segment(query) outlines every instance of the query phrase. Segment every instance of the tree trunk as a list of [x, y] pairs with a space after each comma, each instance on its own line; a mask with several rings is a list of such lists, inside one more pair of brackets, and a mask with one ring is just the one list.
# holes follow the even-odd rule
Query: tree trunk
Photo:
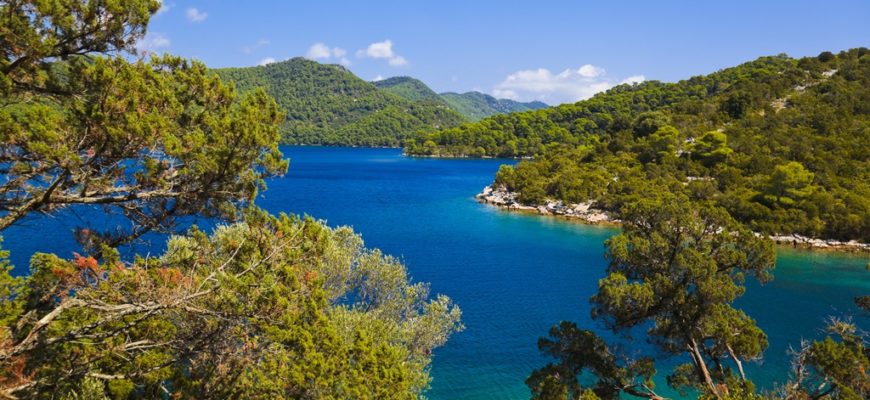
[[737, 356], [730, 345], [726, 344], [726, 347], [730, 356], [735, 363], [737, 367], [741, 381], [745, 383], [746, 381], [745, 373], [743, 367], [741, 360]]
[[717, 396], [717, 399], [721, 398], [720, 392], [714, 383], [700, 352], [698, 345], [694, 338], [692, 338], [689, 348], [691, 354], [697, 370], [700, 376], [706, 384], [713, 395]]

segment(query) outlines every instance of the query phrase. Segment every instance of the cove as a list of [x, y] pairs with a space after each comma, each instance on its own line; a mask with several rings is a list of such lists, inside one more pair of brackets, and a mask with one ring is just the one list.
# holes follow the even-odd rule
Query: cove
[[[272, 212], [307, 214], [327, 221], [330, 226], [349, 225], [362, 235], [368, 247], [376, 247], [404, 261], [414, 280], [431, 283], [432, 292], [448, 295], [461, 307], [466, 330], [453, 336], [446, 346], [435, 351], [432, 369], [432, 387], [425, 395], [431, 399], [528, 399], [524, 380], [532, 370], [548, 362], [537, 351], [536, 340], [561, 320], [572, 320], [585, 327], [597, 327], [589, 318], [588, 301], [604, 271], [603, 241], [618, 231], [613, 228], [584, 225], [552, 218], [509, 213], [476, 202], [472, 197], [491, 181], [498, 166], [510, 160], [405, 158], [398, 149], [285, 147], [281, 150], [292, 160], [287, 176], [270, 181], [256, 203]], [[770, 388], [788, 377], [788, 346], [796, 346], [801, 338], [817, 338], [827, 316], [852, 315], [859, 327], [870, 328], [870, 316], [860, 315], [851, 298], [870, 293], [870, 272], [865, 269], [870, 256], [800, 251], [780, 248], [774, 281], [762, 287], [751, 283], [737, 305], [757, 320], [771, 342], [762, 362], [747, 364], [747, 373], [759, 386]], [[11, 250], [17, 273], [26, 272], [27, 258], [35, 251], [52, 251], [68, 257], [76, 248], [69, 231], [89, 220], [86, 212], [31, 219], [4, 232], [4, 248]], [[667, 363], [659, 365], [659, 393], [678, 397], [662, 383]], [[152, 238], [151, 252], [159, 252], [159, 238]]]

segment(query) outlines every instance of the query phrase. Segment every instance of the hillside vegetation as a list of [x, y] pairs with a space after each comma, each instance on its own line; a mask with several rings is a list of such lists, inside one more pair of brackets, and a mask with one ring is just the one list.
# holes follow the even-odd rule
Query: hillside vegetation
[[375, 86], [383, 90], [411, 101], [431, 101], [439, 103], [447, 104], [440, 96], [420, 80], [411, 77], [403, 76], [398, 76], [372, 82]]
[[244, 93], [260, 86], [276, 100], [281, 110], [286, 113], [286, 120], [281, 126], [284, 142], [290, 144], [308, 144], [374, 146], [399, 146], [404, 139], [419, 130], [430, 130], [455, 126], [464, 121], [464, 117], [439, 100], [423, 99], [412, 101], [380, 89], [374, 85], [359, 78], [341, 66], [322, 64], [301, 58], [294, 58], [281, 62], [252, 67], [216, 69], [217, 74], [223, 79], [235, 82], [237, 88]]
[[521, 202], [534, 205], [553, 200], [573, 203], [594, 200], [600, 208], [617, 213], [625, 202], [660, 190], [687, 193], [693, 200], [715, 202], [756, 231], [773, 234], [800, 234], [824, 238], [870, 240], [870, 86], [870, 56], [864, 47], [835, 54], [826, 51], [817, 57], [796, 59], [781, 55], [761, 58], [736, 67], [674, 83], [650, 81], [634, 85], [621, 85], [585, 101], [534, 111], [494, 116], [475, 123], [422, 134], [407, 143], [406, 153], [449, 156], [535, 157], [514, 167], [502, 167], [494, 182], [518, 194]]
[[458, 93], [447, 92], [439, 94], [449, 105], [472, 121], [477, 121], [489, 116], [508, 113], [541, 109], [549, 107], [548, 105], [540, 101], [526, 102], [520, 102], [508, 99], [499, 99], [479, 92], [473, 91], [472, 92]]

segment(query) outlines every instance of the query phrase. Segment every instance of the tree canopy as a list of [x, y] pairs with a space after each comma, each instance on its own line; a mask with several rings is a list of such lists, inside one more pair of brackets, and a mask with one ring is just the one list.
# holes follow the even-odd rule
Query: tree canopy
[[115, 398], [154, 398], [164, 393], [195, 398], [306, 398], [414, 399], [428, 384], [427, 369], [432, 349], [443, 344], [451, 333], [459, 329], [459, 310], [444, 296], [430, 300], [427, 285], [410, 283], [399, 261], [363, 247], [362, 240], [348, 228], [330, 229], [309, 218], [275, 217], [250, 208], [243, 222], [221, 226], [209, 235], [196, 229], [170, 239], [165, 254], [124, 263], [115, 252], [105, 251], [103, 261], [81, 255], [70, 261], [48, 254], [35, 254], [28, 278], [0, 278], [0, 292], [3, 296], [0, 336], [0, 384], [6, 396], [46, 398], [76, 390], [88, 377], [106, 381], [107, 392]]
[[[238, 205], [253, 200], [265, 177], [282, 174], [288, 166], [277, 146], [279, 135], [276, 124], [283, 118], [273, 100], [260, 90], [240, 97], [202, 64], [168, 56], [130, 62], [120, 57], [103, 57], [101, 53], [130, 50], [159, 1], [85, 2], [72, 1], [55, 3], [17, 2], [3, 4], [3, 27], [10, 30], [2, 43], [3, 106], [0, 110], [0, 168], [5, 180], [0, 186], [0, 230], [33, 213], [47, 213], [75, 204], [99, 205], [127, 217], [133, 226], [123, 231], [85, 232], [82, 243], [98, 249], [100, 241], [118, 245], [152, 230], [169, 231], [185, 215], [233, 217]], [[36, 29], [39, 24], [53, 24], [54, 29]]]

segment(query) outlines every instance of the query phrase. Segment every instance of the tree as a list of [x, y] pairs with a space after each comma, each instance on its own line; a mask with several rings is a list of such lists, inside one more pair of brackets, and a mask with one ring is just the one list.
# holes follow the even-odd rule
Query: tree
[[669, 125], [665, 125], [646, 137], [646, 139], [641, 145], [642, 149], [640, 152], [638, 159], [644, 162], [653, 162], [662, 163], [666, 160], [672, 160], [676, 158], [678, 147], [681, 141], [679, 131], [675, 128]]
[[52, 393], [77, 390], [78, 383], [93, 378], [104, 381], [113, 397], [148, 398], [178, 395], [187, 398], [308, 398], [413, 399], [427, 386], [430, 353], [459, 328], [459, 310], [444, 296], [431, 300], [425, 284], [410, 284], [402, 264], [375, 251], [365, 250], [361, 239], [346, 228], [330, 229], [313, 220], [286, 216], [274, 217], [255, 209], [249, 209], [243, 222], [219, 227], [209, 236], [195, 228], [186, 235], [172, 237], [163, 256], [124, 262], [108, 249], [103, 262], [82, 255], [68, 261], [49, 254], [34, 255], [30, 277], [0, 280], [4, 306], [0, 315], [0, 390], [4, 396], [51, 399]]
[[721, 109], [732, 118], [737, 119], [741, 118], [745, 116], [751, 104], [751, 98], [745, 93], [737, 93], [727, 98], [721, 105]]
[[804, 341], [798, 350], [794, 352], [792, 379], [784, 388], [784, 397], [791, 400], [816, 399], [827, 398], [839, 400], [855, 400], [866, 399], [870, 394], [870, 351], [865, 345], [866, 340], [851, 321], [832, 319], [827, 328], [829, 336], [821, 340], [812, 342]]
[[661, 112], [646, 112], [640, 114], [633, 123], [633, 130], [635, 137], [645, 137], [652, 134], [662, 128], [670, 124], [670, 118], [665, 114]]
[[699, 159], [707, 166], [711, 166], [724, 161], [733, 151], [728, 145], [727, 140], [727, 136], [724, 132], [716, 131], [708, 131], [701, 135], [692, 146], [692, 158]]
[[50, 2], [30, 0], [5, 1], [0, 6], [0, 29], [3, 39], [0, 43], [0, 72], [0, 87], [5, 95], [27, 91], [39, 92], [45, 89], [46, 74], [51, 66], [47, 61], [94, 53], [115, 53], [131, 50], [136, 41], [144, 35], [147, 24], [152, 14], [160, 8], [161, 2], [157, 0], [119, 0], [110, 2], [93, 0], [65, 0]]
[[[549, 338], [539, 338], [538, 347], [542, 353], [558, 360], [540, 369], [534, 371], [526, 381], [532, 392], [532, 398], [538, 400], [577, 399], [618, 399], [620, 394], [624, 392], [635, 396], [653, 399], [662, 399], [653, 390], [652, 376], [656, 373], [651, 357], [634, 360], [618, 355], [606, 342], [591, 331], [579, 329], [574, 323], [565, 321], [551, 328]], [[587, 389], [580, 385], [579, 378], [585, 373], [590, 373], [598, 380]]]
[[746, 382], [742, 362], [759, 356], [767, 345], [766, 336], [745, 313], [732, 307], [731, 303], [745, 291], [742, 284], [747, 274], [763, 283], [770, 279], [775, 257], [771, 241], [760, 239], [731, 219], [724, 210], [710, 206], [694, 204], [682, 195], [665, 194], [656, 199], [642, 199], [625, 206], [623, 213], [624, 231], [606, 242], [609, 263], [606, 277], [599, 281], [599, 291], [591, 299], [594, 318], [603, 321], [606, 327], [616, 332], [626, 331], [637, 326], [649, 326], [646, 335], [665, 354], [689, 356], [690, 362], [676, 369], [669, 377], [669, 384], [678, 388], [697, 387], [719, 397], [727, 392], [725, 385], [732, 373], [728, 363], [732, 362], [741, 381]]
[[[743, 369], [743, 362], [760, 356], [767, 344], [766, 336], [749, 316], [731, 306], [732, 302], [743, 293], [746, 274], [753, 276], [762, 283], [770, 280], [775, 258], [772, 242], [758, 237], [730, 218], [724, 210], [705, 204], [692, 202], [683, 195], [660, 193], [633, 200], [622, 207], [623, 232], [607, 241], [608, 275], [599, 281], [599, 291], [591, 297], [593, 317], [615, 333], [631, 336], [634, 328], [645, 327], [647, 340], [664, 354], [689, 358], [689, 362], [678, 367], [668, 376], [668, 384], [679, 389], [696, 388], [703, 394], [722, 399], [730, 395], [751, 396], [753, 388]], [[534, 372], [527, 381], [534, 397], [542, 399], [579, 399], [587, 389], [602, 399], [616, 399], [623, 393], [637, 397], [657, 399], [650, 380], [655, 372], [652, 358], [629, 359], [617, 357], [614, 348], [590, 331], [578, 329], [574, 323], [564, 322], [550, 331], [551, 339], [539, 339], [539, 349], [559, 361]], [[582, 388], [577, 379], [587, 372], [599, 380], [590, 387]]]
[[[101, 242], [115, 246], [134, 239], [151, 230], [170, 231], [178, 218], [192, 214], [233, 218], [238, 206], [251, 200], [263, 186], [263, 178], [285, 172], [287, 164], [277, 147], [279, 139], [277, 127], [282, 118], [273, 100], [260, 91], [238, 98], [232, 87], [221, 82], [202, 64], [168, 56], [130, 63], [120, 57], [108, 58], [89, 55], [95, 52], [116, 52], [126, 50], [143, 33], [148, 13], [156, 10], [155, 1], [87, 2], [66, 1], [53, 8], [43, 3], [17, 2], [4, 4], [1, 14], [18, 41], [2, 41], [4, 59], [0, 60], [6, 107], [0, 108], [0, 158], [6, 180], [0, 187], [0, 231], [32, 213], [49, 213], [73, 204], [99, 205], [126, 216], [132, 223], [130, 230], [105, 232], [82, 231], [79, 238], [86, 247], [98, 249]], [[54, 24], [52, 30], [20, 25], [28, 23]]]
[[811, 194], [813, 189], [811, 185], [814, 178], [814, 174], [806, 169], [801, 163], [793, 161], [775, 167], [773, 172], [770, 176], [766, 190], [767, 194], [766, 198], [776, 203], [791, 204]]
[[825, 63], [829, 62], [835, 59], [836, 57], [832, 52], [828, 51], [823, 51], [825, 52], [820, 53], [817, 57], [818, 60]]

